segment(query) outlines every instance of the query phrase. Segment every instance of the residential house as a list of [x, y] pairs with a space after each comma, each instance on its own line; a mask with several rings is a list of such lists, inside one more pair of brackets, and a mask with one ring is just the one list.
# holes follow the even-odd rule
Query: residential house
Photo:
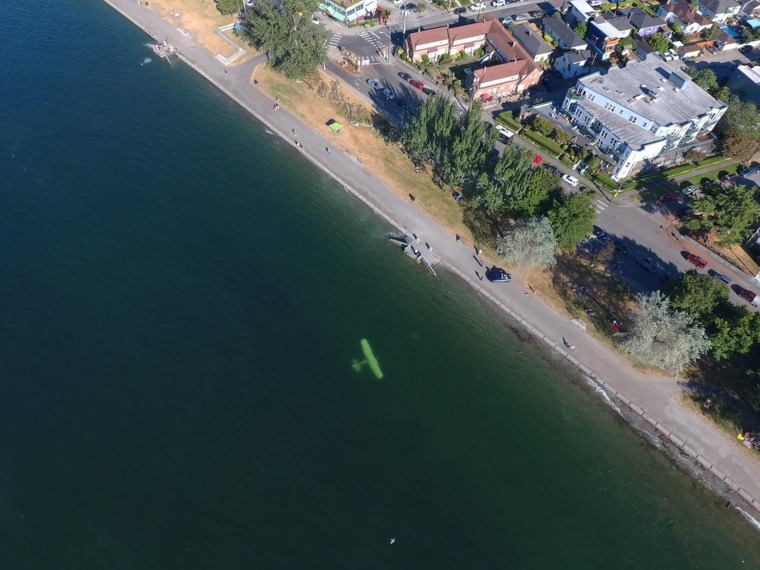
[[710, 133], [727, 109], [727, 105], [711, 96], [692, 81], [689, 76], [664, 62], [652, 60], [628, 64], [624, 69], [614, 68], [605, 74], [595, 73], [578, 79], [576, 86], [568, 92], [562, 106], [563, 110], [583, 133], [591, 137], [600, 150], [614, 160], [612, 179], [622, 180], [647, 164], [657, 164], [674, 159], [690, 149], [712, 144], [713, 137]]
[[607, 60], [615, 50], [621, 38], [628, 37], [631, 33], [631, 27], [625, 16], [608, 12], [603, 15], [597, 17], [589, 22], [586, 39], [590, 47], [600, 56], [602, 60]]
[[574, 28], [579, 23], [589, 22], [593, 18], [597, 16], [597, 13], [586, 0], [571, 0], [569, 4], [570, 7], [567, 13], [567, 19], [569, 24]]
[[533, 60], [537, 62], [546, 61], [553, 52], [553, 48], [543, 40], [538, 32], [528, 24], [515, 24], [510, 27], [510, 31], [512, 35], [520, 44]]
[[632, 28], [636, 30], [635, 35], [638, 37], [644, 37], [662, 31], [669, 37], [671, 31], [667, 28], [667, 24], [664, 17], [660, 16], [652, 16], [640, 8], [631, 8], [627, 14], [629, 22]]
[[644, 61], [648, 61], [653, 60], [658, 61], [662, 61], [660, 54], [644, 39], [642, 39], [637, 42], [637, 46], [635, 50], [636, 54]]
[[557, 42], [559, 47], [565, 49], [582, 51], [588, 48], [584, 39], [577, 34], [564, 22], [560, 18], [554, 17], [548, 17], [543, 20], [543, 28], [544, 32]]
[[588, 65], [592, 58], [592, 52], [588, 49], [584, 51], [569, 51], [554, 59], [553, 69], [557, 71], [563, 79], [572, 79], [589, 73], [592, 68]]
[[415, 61], [421, 61], [426, 54], [431, 60], [445, 54], [455, 55], [462, 51], [469, 54], [481, 47], [486, 48], [488, 64], [483, 68], [476, 71], [467, 76], [467, 87], [472, 97], [486, 99], [519, 93], [540, 82], [543, 71], [515, 38], [496, 20], [488, 19], [472, 24], [454, 27], [447, 26], [415, 32], [408, 36], [405, 45], [408, 55]]
[[735, 0], [697, 0], [697, 6], [702, 14], [714, 23], [719, 24], [727, 22], [737, 16], [741, 8], [740, 3]]
[[691, 35], [699, 33], [711, 27], [712, 23], [706, 18], [694, 7], [684, 1], [679, 1], [673, 4], [664, 4], [659, 6], [657, 14], [665, 18], [666, 22], [671, 25], [676, 22], [681, 25], [683, 33]]
[[427, 30], [422, 30], [413, 33], [408, 36], [406, 42], [406, 51], [414, 61], [422, 61], [425, 55], [432, 60], [436, 60], [442, 55], [450, 53], [449, 46], [448, 26], [444, 26]]
[[739, 65], [729, 79], [726, 85], [743, 100], [751, 101], [757, 105], [760, 105], [760, 67], [756, 67], [745, 65]]

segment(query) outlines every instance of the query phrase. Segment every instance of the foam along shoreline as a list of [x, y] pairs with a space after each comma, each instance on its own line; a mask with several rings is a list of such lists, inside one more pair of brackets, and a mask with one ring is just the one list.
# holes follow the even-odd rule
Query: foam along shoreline
[[[325, 152], [332, 144], [282, 108], [274, 113], [271, 101], [249, 82], [253, 68], [265, 58], [259, 56], [233, 68], [227, 68], [214, 56], [160, 17], [147, 6], [128, 0], [103, 0], [153, 38], [166, 40], [177, 48], [179, 57], [272, 131], [287, 141], [294, 128], [299, 132], [299, 140], [304, 146], [301, 153], [359, 199], [384, 220], [404, 234], [414, 233], [433, 246], [442, 265], [471, 285], [476, 291], [493, 302], [526, 331], [606, 393], [608, 397], [632, 412], [631, 423], [649, 427], [673, 447], [675, 457], [687, 458], [694, 470], [709, 471], [731, 500], [746, 505], [745, 510], [760, 515], [760, 471], [756, 456], [680, 402], [681, 389], [675, 378], [645, 375], [635, 370], [618, 354], [587, 334], [515, 282], [506, 287], [491, 286], [478, 280], [475, 273], [481, 268], [473, 260], [471, 248], [455, 240], [453, 236], [357, 163], [341, 160], [340, 153]], [[562, 338], [570, 339], [577, 348], [572, 355], [563, 348]]]

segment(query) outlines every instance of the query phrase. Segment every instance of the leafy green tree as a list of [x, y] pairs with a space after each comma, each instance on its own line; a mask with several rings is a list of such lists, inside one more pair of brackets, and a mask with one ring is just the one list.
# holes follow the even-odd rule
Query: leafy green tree
[[234, 14], [238, 12], [242, 7], [242, 0], [217, 0], [216, 6], [220, 13], [224, 15]]
[[549, 136], [555, 129], [554, 124], [545, 118], [539, 115], [536, 115], [533, 120], [532, 123], [533, 128], [541, 134], [545, 136]]
[[758, 321], [757, 314], [750, 313], [744, 306], [738, 306], [725, 302], [721, 315], [716, 315], [711, 326], [708, 330], [714, 358], [718, 360], [725, 360], [740, 355], [748, 354], [758, 341]]
[[723, 283], [705, 274], [701, 274], [694, 270], [689, 270], [677, 279], [670, 281], [663, 290], [670, 300], [670, 305], [673, 309], [682, 311], [704, 326], [711, 321], [716, 310], [722, 302], [728, 301], [728, 291]]
[[639, 361], [660, 367], [672, 373], [677, 374], [708, 351], [711, 346], [704, 329], [700, 326], [694, 325], [693, 320], [684, 312], [670, 309], [669, 299], [658, 291], [648, 294], [639, 294], [637, 298], [637, 307], [632, 319], [629, 330], [625, 336], [621, 347]]
[[497, 131], [489, 127], [482, 119], [482, 102], [475, 100], [471, 105], [469, 109], [463, 113], [456, 125], [454, 138], [451, 142], [451, 149], [449, 160], [445, 162], [441, 172], [443, 180], [449, 184], [463, 185], [467, 181], [475, 180], [484, 167], [490, 151], [494, 146], [497, 136]]
[[592, 196], [588, 193], [577, 193], [562, 196], [554, 200], [553, 204], [547, 215], [551, 223], [559, 248], [568, 251], [573, 251], [584, 238], [591, 234], [596, 213], [592, 205]]
[[511, 265], [519, 265], [523, 267], [549, 267], [554, 263], [555, 259], [556, 240], [549, 219], [543, 216], [518, 220], [515, 226], [509, 229], [503, 237], [499, 238], [497, 245], [497, 253]]
[[667, 52], [670, 46], [670, 42], [668, 38], [666, 38], [662, 32], [658, 32], [658, 33], [647, 36], [646, 40], [657, 52], [662, 53]]
[[417, 115], [407, 126], [402, 133], [401, 141], [405, 151], [415, 163], [429, 162], [434, 164], [438, 164], [447, 159], [450, 143], [457, 123], [456, 108], [450, 101], [443, 97], [430, 97], [421, 106]]
[[753, 102], [732, 96], [727, 103], [728, 107], [724, 115], [715, 127], [715, 131], [721, 136], [740, 135], [746, 138], [754, 140], [760, 139], [760, 118], [757, 107]]
[[582, 38], [585, 39], [586, 34], [588, 30], [588, 24], [584, 22], [579, 22], [574, 29], [575, 33]]
[[326, 48], [327, 32], [321, 27], [311, 22], [309, 15], [317, 9], [317, 2], [313, 0], [259, 0], [248, 10], [243, 35], [251, 44], [266, 52], [274, 69], [294, 79], [302, 80], [307, 76], [313, 74], [326, 57]]
[[760, 204], [758, 204], [758, 191], [756, 187], [749, 188], [745, 185], [732, 185], [727, 188], [714, 187], [705, 191], [704, 195], [694, 200], [693, 205], [696, 215], [686, 224], [690, 229], [705, 231], [715, 228], [717, 232], [717, 242], [722, 245], [731, 245], [739, 243], [748, 237], [750, 228], [760, 217]]
[[689, 66], [684, 70], [692, 79], [694, 83], [706, 91], [711, 94], [715, 93], [718, 89], [717, 75], [710, 68], [698, 69], [693, 66]]
[[732, 133], [723, 136], [719, 144], [720, 148], [723, 155], [737, 159], [745, 163], [754, 154], [758, 147], [758, 141], [747, 137], [741, 134]]

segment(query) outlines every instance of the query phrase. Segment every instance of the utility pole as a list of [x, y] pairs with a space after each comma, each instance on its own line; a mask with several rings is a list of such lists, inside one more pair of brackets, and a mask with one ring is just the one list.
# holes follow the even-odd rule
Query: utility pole
[[391, 51], [391, 41], [392, 31], [392, 27], [389, 26], [389, 33], [388, 46], [388, 50], [386, 54], [386, 62], [390, 60], [389, 59]]

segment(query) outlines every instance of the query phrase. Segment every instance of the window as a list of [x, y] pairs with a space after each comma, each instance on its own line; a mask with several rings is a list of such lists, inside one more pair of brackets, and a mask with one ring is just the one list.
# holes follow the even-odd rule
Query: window
[[628, 119], [630, 123], [636, 124], [637, 120], [637, 118], [636, 116], [632, 116]]

